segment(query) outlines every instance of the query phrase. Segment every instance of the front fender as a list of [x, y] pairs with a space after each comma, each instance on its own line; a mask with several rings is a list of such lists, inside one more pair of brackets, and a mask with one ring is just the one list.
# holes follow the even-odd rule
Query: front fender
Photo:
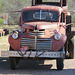
[[58, 51], [65, 45], [67, 38], [67, 37], [64, 33], [63, 35], [62, 33], [61, 38], [60, 40], [55, 40], [53, 36], [52, 38], [52, 51]]
[[16, 40], [12, 38], [12, 35], [9, 35], [8, 41], [11, 47], [15, 50], [19, 50], [21, 45], [21, 41], [20, 37], [17, 39]]

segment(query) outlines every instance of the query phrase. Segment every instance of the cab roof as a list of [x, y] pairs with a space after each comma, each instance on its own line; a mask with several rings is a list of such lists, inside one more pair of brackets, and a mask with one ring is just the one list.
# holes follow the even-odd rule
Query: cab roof
[[37, 10], [52, 10], [60, 12], [64, 11], [63, 10], [62, 8], [58, 6], [54, 6], [44, 5], [35, 5], [37, 6], [25, 7], [24, 7], [22, 11], [26, 11]]

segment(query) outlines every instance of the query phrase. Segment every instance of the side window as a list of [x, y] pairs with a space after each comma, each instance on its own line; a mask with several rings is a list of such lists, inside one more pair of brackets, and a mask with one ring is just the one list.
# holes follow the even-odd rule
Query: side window
[[41, 4], [42, 2], [42, 0], [35, 0], [36, 4]]
[[62, 1], [63, 4], [61, 5], [66, 6], [66, 0], [62, 0]]
[[61, 22], [65, 22], [65, 14], [63, 12], [61, 15]]

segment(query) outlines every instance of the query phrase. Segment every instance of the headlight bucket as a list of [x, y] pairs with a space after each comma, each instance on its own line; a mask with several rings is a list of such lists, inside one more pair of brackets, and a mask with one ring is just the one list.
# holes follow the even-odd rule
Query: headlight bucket
[[61, 38], [61, 34], [60, 33], [56, 33], [54, 36], [55, 40], [60, 40]]
[[12, 35], [13, 39], [18, 39], [19, 35], [18, 36], [18, 32], [14, 32]]

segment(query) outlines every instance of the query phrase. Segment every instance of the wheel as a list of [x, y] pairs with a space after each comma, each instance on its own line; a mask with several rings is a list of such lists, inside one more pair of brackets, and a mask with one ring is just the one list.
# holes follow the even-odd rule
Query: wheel
[[[57, 70], [63, 70], [64, 66], [64, 58], [60, 58], [56, 59]], [[59, 51], [63, 51], [63, 47], [62, 49]]]
[[18, 62], [17, 58], [13, 57], [9, 57], [10, 67], [13, 71], [14, 70], [18, 68], [19, 68], [19, 60]]
[[57, 59], [56, 63], [57, 61], [57, 69], [59, 70], [63, 70], [64, 64], [63, 63], [64, 59], [62, 58], [58, 58], [60, 59]]
[[[9, 61], [10, 67], [12, 70], [18, 69], [19, 67], [19, 62], [20, 58], [16, 57], [9, 57]], [[10, 47], [10, 51], [13, 51], [12, 47]]]
[[69, 54], [69, 58], [73, 59], [75, 56], [74, 44], [74, 36], [72, 39], [68, 41], [68, 48]]

